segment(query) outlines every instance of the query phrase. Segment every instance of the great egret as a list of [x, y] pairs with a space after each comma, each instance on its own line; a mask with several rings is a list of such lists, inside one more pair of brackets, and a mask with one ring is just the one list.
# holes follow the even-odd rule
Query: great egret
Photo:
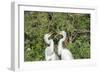
[[58, 60], [58, 56], [55, 54], [54, 49], [54, 43], [52, 39], [50, 39], [48, 38], [52, 35], [50, 34], [45, 34], [44, 37], [44, 42], [45, 40], [46, 44], [50, 45], [45, 49], [45, 60], [47, 61], [54, 60]]
[[63, 44], [61, 44], [65, 41], [66, 37], [66, 32], [64, 31], [60, 31], [59, 34], [63, 36], [63, 38], [59, 40], [58, 45], [58, 55], [61, 56], [61, 60], [72, 60], [73, 58], [72, 54], [67, 48], [63, 48]]

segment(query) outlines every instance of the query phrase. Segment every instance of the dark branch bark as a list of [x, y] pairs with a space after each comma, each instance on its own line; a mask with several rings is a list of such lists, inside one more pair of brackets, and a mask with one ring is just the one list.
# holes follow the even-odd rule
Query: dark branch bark
[[85, 30], [80, 30], [76, 31], [70, 36], [68, 38], [69, 43], [72, 43], [76, 38], [78, 34], [81, 34], [90, 33], [90, 30], [87, 30], [83, 29]]

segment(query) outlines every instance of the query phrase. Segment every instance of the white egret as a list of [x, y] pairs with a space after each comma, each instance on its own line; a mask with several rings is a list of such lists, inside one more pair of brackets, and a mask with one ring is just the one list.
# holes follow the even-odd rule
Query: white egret
[[73, 58], [72, 53], [70, 52], [71, 51], [66, 48], [63, 48], [63, 44], [61, 44], [65, 41], [66, 37], [66, 32], [64, 31], [60, 31], [59, 34], [63, 36], [63, 38], [59, 40], [58, 45], [58, 55], [61, 56], [61, 60], [72, 60]]
[[44, 37], [44, 42], [45, 40], [46, 44], [50, 45], [45, 49], [45, 60], [47, 61], [54, 60], [58, 60], [58, 56], [55, 54], [54, 49], [54, 43], [52, 39], [50, 39], [48, 38], [52, 35], [50, 34], [45, 34]]

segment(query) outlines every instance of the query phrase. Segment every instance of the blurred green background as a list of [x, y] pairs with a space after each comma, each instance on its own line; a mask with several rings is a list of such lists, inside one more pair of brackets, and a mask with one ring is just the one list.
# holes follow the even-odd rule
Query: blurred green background
[[56, 32], [63, 30], [66, 31], [67, 35], [66, 39], [64, 43], [64, 46], [70, 50], [72, 52], [74, 59], [85, 59], [90, 58], [90, 14], [74, 13], [67, 13], [51, 12], [46, 12], [30, 11], [24, 11], [24, 61], [41, 61], [45, 60], [45, 56], [44, 53], [45, 49], [47, 46], [44, 41], [44, 36], [45, 34], [50, 32], [54, 32], [55, 34], [53, 34], [52, 39], [53, 39], [56, 46], [57, 46], [59, 37], [54, 38], [54, 37], [56, 34]]

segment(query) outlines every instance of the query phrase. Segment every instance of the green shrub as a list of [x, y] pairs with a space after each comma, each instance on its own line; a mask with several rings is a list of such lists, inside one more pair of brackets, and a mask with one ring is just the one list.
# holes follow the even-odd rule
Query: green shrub
[[50, 32], [54, 32], [53, 36], [52, 37], [54, 41], [56, 46], [57, 46], [59, 38], [54, 38], [54, 37], [56, 34], [56, 32], [63, 30], [66, 31], [67, 35], [66, 40], [64, 43], [65, 48], [68, 48], [72, 53], [74, 58], [77, 59], [83, 59], [90, 58], [90, 14], [86, 14], [72, 13], [66, 13], [50, 12], [43, 12], [29, 11], [25, 11], [24, 14], [24, 61], [43, 61], [45, 59], [44, 52], [44, 51], [47, 46], [45, 43], [43, 38], [45, 34]]

